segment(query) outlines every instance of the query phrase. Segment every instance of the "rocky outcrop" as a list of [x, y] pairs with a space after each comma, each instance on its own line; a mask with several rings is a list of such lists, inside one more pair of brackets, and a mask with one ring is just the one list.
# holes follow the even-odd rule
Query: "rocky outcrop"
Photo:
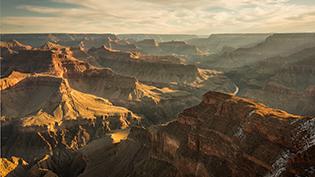
[[66, 80], [62, 78], [48, 75], [37, 74], [25, 76], [24, 79], [12, 86], [1, 91], [1, 123], [2, 139], [1, 143], [2, 151], [2, 157], [7, 157], [16, 156], [21, 157], [29, 162], [37, 158], [40, 158], [52, 151], [56, 142], [61, 142], [56, 140], [56, 132], [61, 131], [64, 139], [62, 143], [70, 148], [77, 149], [85, 145], [90, 141], [96, 138], [104, 136], [106, 132], [117, 129], [124, 129], [135, 123], [139, 122], [139, 118], [126, 108], [114, 106], [109, 101], [102, 98], [80, 92], [71, 88]]
[[[179, 111], [184, 109], [197, 103], [199, 99], [187, 92], [177, 90], [164, 87], [160, 89], [156, 87], [147, 85], [140, 82], [134, 78], [129, 76], [122, 76], [115, 73], [109, 68], [97, 68], [87, 63], [95, 61], [93, 56], [86, 58], [89, 54], [85, 52], [83, 48], [74, 49], [66, 47], [53, 43], [49, 42], [40, 50], [31, 50], [19, 53], [7, 59], [2, 61], [2, 66], [4, 73], [14, 72], [8, 77], [1, 79], [3, 88], [11, 86], [19, 81], [17, 71], [29, 73], [43, 73], [63, 77], [68, 80], [70, 87], [82, 92], [92, 94], [103, 98], [108, 99], [116, 105], [126, 107], [148, 119], [148, 124], [168, 121], [169, 119], [174, 118]], [[124, 60], [128, 56], [121, 52], [116, 51], [112, 54], [110, 49], [105, 48], [112, 57], [111, 59]], [[145, 56], [145, 60], [163, 59], [160, 57], [154, 58]], [[83, 62], [73, 57], [75, 56], [82, 57]], [[121, 54], [120, 57], [116, 57], [116, 53]], [[41, 61], [47, 61], [47, 63]]]
[[242, 176], [277, 176], [281, 177], [290, 176], [311, 176], [315, 173], [312, 167], [315, 163], [313, 158], [314, 148], [315, 123], [313, 118], [292, 115], [280, 110], [273, 109], [247, 99], [216, 92], [208, 92], [200, 104], [181, 113], [176, 120], [164, 125], [156, 126], [147, 129], [136, 127], [131, 129], [128, 139], [116, 144], [109, 143], [106, 139], [97, 140], [81, 149], [78, 154], [63, 150], [59, 153], [58, 160], [68, 156], [67, 161], [53, 161], [54, 157], [47, 158], [34, 165], [53, 170], [55, 166], [64, 171], [51, 170], [62, 176], [73, 168], [71, 175], [80, 173], [80, 177], [101, 176], [113, 177], [136, 176], [167, 176], [171, 177], [178, 176], [231, 176], [235, 177]]
[[163, 122], [165, 122], [173, 118], [178, 112], [178, 111], [195, 104], [200, 100], [188, 92], [171, 89], [166, 87], [160, 88], [144, 84], [132, 77], [122, 76], [115, 73], [110, 69], [106, 68], [101, 69], [97, 68], [92, 68], [81, 71], [69, 69], [69, 65], [64, 67], [67, 68], [66, 76], [69, 80], [69, 84], [74, 88], [80, 91], [108, 99], [116, 105], [126, 107], [130, 109], [134, 112], [142, 115], [149, 124]]
[[[251, 57], [262, 51], [268, 56], [282, 55], [267, 59], [259, 55], [253, 64], [246, 59], [242, 64], [252, 64], [227, 74], [236, 81], [236, 85], [221, 72], [207, 69], [201, 69], [193, 65], [182, 64], [181, 59], [175, 56], [156, 56], [144, 55], [139, 52], [129, 52], [130, 42], [101, 35], [83, 35], [45, 34], [39, 36], [55, 42], [48, 42], [40, 49], [28, 49], [14, 50], [4, 45], [5, 56], [1, 54], [1, 68], [4, 72], [0, 80], [1, 96], [1, 152], [0, 169], [1, 175], [39, 177], [84, 177], [95, 176], [118, 177], [163, 177], [211, 176], [260, 177], [314, 176], [314, 152], [315, 118], [293, 115], [277, 109], [270, 108], [254, 101], [236, 96], [241, 95], [267, 100], [268, 105], [293, 109], [312, 115], [315, 95], [313, 48], [304, 49], [306, 43], [312, 45], [307, 39], [311, 34], [276, 37], [264, 41], [279, 51], [274, 51], [263, 44], [255, 45], [260, 50], [249, 48], [255, 53]], [[204, 95], [201, 103], [193, 107], [206, 90], [216, 90], [234, 94], [227, 94], [211, 91]], [[237, 52], [236, 48], [223, 47], [222, 55]], [[186, 43], [178, 42], [165, 42], [168, 44], [185, 48]], [[287, 56], [286, 50], [296, 50], [305, 49], [299, 53]], [[90, 47], [105, 41], [106, 45], [100, 48]], [[156, 42], [147, 40], [147, 44], [154, 48]], [[281, 49], [276, 47], [284, 41], [288, 42]], [[110, 43], [121, 49], [114, 50]], [[144, 128], [139, 126], [159, 124]], [[167, 49], [172, 50], [177, 47], [168, 46]], [[176, 120], [172, 119], [181, 111]], [[89, 45], [82, 41], [91, 41]], [[295, 49], [293, 43], [297, 44]]]
[[0, 62], [1, 66], [1, 75], [9, 75], [11, 72], [16, 71], [20, 72], [37, 73], [44, 73], [56, 75], [60, 76], [63, 74], [63, 70], [61, 67], [60, 57], [59, 54], [49, 50], [22, 50], [1, 60]]
[[[145, 60], [141, 60], [139, 55], [136, 55], [132, 53], [113, 51], [104, 47], [96, 49], [89, 50], [89, 54], [97, 58], [100, 64], [106, 67], [110, 67], [116, 72], [120, 74], [128, 76], [132, 76], [142, 81], [163, 82], [179, 82], [177, 81], [185, 82], [188, 78], [189, 80], [194, 79], [198, 76], [197, 68], [192, 65], [184, 65], [168, 64], [157, 62], [150, 62]], [[176, 70], [180, 70], [179, 73], [178, 74], [174, 73]], [[185, 75], [182, 76], [180, 75], [180, 71]], [[172, 71], [172, 73], [169, 72]]]
[[13, 173], [18, 176], [23, 174], [15, 174], [18, 172], [14, 172], [18, 170], [19, 166], [25, 166], [28, 164], [23, 159], [16, 157], [12, 156], [14, 157], [8, 158], [0, 158], [0, 175], [4, 177], [5, 176], [13, 176]]
[[[138, 95], [140, 102], [129, 104], [124, 104], [111, 100], [116, 104], [125, 106], [137, 113], [145, 115], [145, 117], [154, 123], [160, 123], [168, 120], [182, 110], [197, 103], [200, 99], [200, 96], [208, 90], [216, 90], [231, 93], [235, 92], [236, 86], [221, 73], [216, 71], [200, 69], [193, 65], [178, 64], [167, 60], [163, 61], [163, 57], [144, 56], [131, 53], [116, 51], [111, 50], [105, 47], [91, 50], [88, 53], [97, 59], [98, 63], [103, 66], [112, 68], [114, 72], [124, 76], [131, 76], [139, 80], [138, 84], [135, 84], [136, 88], [129, 93], [131, 99], [136, 97], [132, 95]], [[156, 110], [152, 115], [152, 110]]]
[[101, 67], [97, 61], [93, 56], [89, 55], [84, 47], [71, 47], [72, 56], [77, 59], [88, 63], [92, 65], [93, 66], [97, 67]]
[[[152, 127], [148, 129], [138, 128], [131, 129], [128, 139], [120, 143], [115, 147], [105, 144], [94, 150], [90, 149], [83, 152], [88, 160], [87, 167], [81, 175], [82, 177], [97, 176], [121, 177], [126, 176], [203, 176], [231, 176], [235, 177], [248, 176], [311, 176], [315, 173], [312, 169], [314, 162], [314, 143], [315, 128], [314, 119], [292, 115], [280, 110], [269, 108], [264, 105], [245, 99], [216, 92], [208, 92], [200, 104], [186, 110], [178, 116], [178, 119], [165, 125]], [[107, 149], [101, 152], [100, 149]]]
[[6, 89], [15, 85], [19, 82], [23, 80], [24, 78], [28, 77], [28, 74], [21, 73], [19, 72], [14, 71], [7, 77], [1, 78], [0, 81], [0, 90], [2, 90]]
[[173, 63], [168, 62], [164, 62], [160, 60], [149, 60], [145, 57], [132, 53], [113, 51], [104, 47], [96, 49], [90, 50], [88, 53], [98, 59], [99, 64], [103, 66], [112, 68], [116, 72], [122, 75], [135, 77], [141, 81], [160, 83], [174, 83], [178, 85], [202, 85], [209, 78], [211, 78], [219, 72], [211, 71], [206, 71], [198, 69], [195, 65], [189, 65]]

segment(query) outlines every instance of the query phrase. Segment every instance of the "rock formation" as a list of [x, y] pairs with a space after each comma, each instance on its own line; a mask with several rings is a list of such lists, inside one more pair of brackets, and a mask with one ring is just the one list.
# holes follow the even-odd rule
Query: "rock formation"
[[27, 160], [34, 160], [35, 157], [40, 157], [48, 153], [52, 150], [54, 142], [55, 132], [62, 130], [62, 134], [66, 140], [65, 144], [73, 148], [78, 148], [86, 144], [91, 140], [100, 137], [111, 130], [128, 128], [131, 124], [138, 122], [139, 118], [126, 108], [114, 106], [109, 101], [102, 98], [80, 92], [71, 88], [66, 80], [62, 78], [49, 75], [38, 74], [24, 76], [21, 81], [1, 91], [1, 119], [2, 139], [1, 143], [3, 157], [17, 156]]
[[[11, 173], [13, 173], [13, 171], [17, 169], [19, 165], [23, 166], [22, 165], [26, 166], [28, 164], [25, 161], [20, 158], [16, 157], [12, 156], [14, 157], [8, 158], [0, 158], [0, 166], [1, 172], [0, 170], [0, 175], [4, 177], [5, 176], [6, 176]], [[18, 176], [19, 175], [24, 175], [22, 174], [14, 174]]]
[[48, 50], [23, 50], [16, 53], [8, 56], [0, 61], [1, 67], [1, 74], [2, 76], [9, 75], [11, 72], [16, 71], [22, 72], [37, 73], [43, 73], [61, 76], [63, 74], [63, 70], [61, 67], [60, 56], [56, 53], [52, 51]]
[[[70, 48], [49, 42], [40, 49], [23, 51], [13, 54], [1, 61], [2, 73], [7, 75], [13, 72], [9, 77], [3, 79], [3, 88], [7, 87], [19, 81], [18, 76], [15, 71], [30, 73], [35, 73], [48, 74], [66, 78], [71, 87], [79, 91], [95, 95], [103, 98], [108, 99], [116, 105], [127, 107], [137, 113], [142, 115], [147, 118], [148, 123], [154, 123], [165, 122], [175, 117], [178, 112], [197, 103], [199, 99], [190, 93], [169, 88], [166, 86], [159, 88], [144, 84], [132, 77], [118, 75], [108, 68], [98, 68], [93, 66], [88, 63], [94, 61], [95, 65], [99, 65], [94, 57], [85, 52], [83, 48]], [[124, 60], [130, 54], [119, 52], [114, 53], [108, 52], [112, 58], [110, 59]], [[149, 61], [161, 60], [168, 62], [161, 57], [153, 57], [147, 56], [143, 59]], [[75, 58], [75, 56], [79, 57], [82, 61]]]
[[101, 66], [113, 68], [113, 72], [114, 71], [122, 75], [134, 77], [143, 82], [147, 82], [151, 84], [160, 85], [155, 83], [174, 84], [177, 88], [182, 87], [191, 87], [196, 89], [201, 89], [203, 93], [207, 90], [211, 89], [214, 90], [220, 90], [226, 92], [234, 92], [235, 87], [232, 82], [231, 82], [220, 73], [212, 70], [203, 70], [198, 68], [194, 65], [190, 65], [167, 62], [163, 61], [161, 57], [153, 60], [152, 57], [143, 57], [142, 55], [135, 53], [116, 51], [112, 50], [105, 47], [100, 47], [102, 48], [92, 49], [87, 52], [99, 61], [98, 62]]
[[86, 167], [80, 177], [101, 176], [113, 177], [136, 176], [167, 176], [171, 177], [192, 176], [231, 176], [236, 177], [247, 176], [251, 177], [268, 176], [312, 176], [315, 172], [312, 167], [315, 162], [313, 157], [314, 153], [314, 147], [315, 123], [313, 118], [292, 115], [280, 110], [273, 109], [247, 99], [216, 92], [208, 92], [200, 104], [181, 113], [176, 120], [164, 125], [152, 127], [148, 129], [133, 127], [130, 132], [128, 139], [117, 144], [111, 144], [104, 140], [99, 140], [85, 147], [80, 151], [86, 159]]
[[[254, 102], [234, 96], [213, 92], [209, 92], [204, 97], [202, 103], [197, 106], [188, 109], [179, 115], [178, 119], [163, 126], [158, 126], [147, 130], [134, 128], [131, 132], [127, 141], [121, 143], [111, 151], [119, 155], [114, 157], [107, 153], [108, 160], [98, 161], [97, 157], [90, 152], [87, 155], [87, 159], [93, 159], [81, 176], [94, 176], [99, 174], [98, 169], [108, 176], [256, 176], [291, 176], [296, 175], [309, 176], [314, 175], [315, 171], [311, 169], [315, 162], [313, 157], [314, 153], [314, 119], [295, 116], [279, 110], [275, 110]], [[109, 164], [118, 164], [113, 171]], [[94, 162], [103, 164], [95, 168]], [[124, 158], [127, 151], [129, 156]]]
[[314, 103], [315, 103], [314, 91], [315, 83], [315, 73], [314, 69], [315, 47], [307, 48], [303, 50], [286, 57], [275, 57], [244, 67], [238, 69], [226, 74], [235, 81], [240, 88], [239, 95], [256, 99], [270, 106], [288, 111], [288, 112], [303, 115], [315, 115]]
[[[243, 177], [310, 177], [315, 175], [315, 119], [307, 116], [314, 116], [315, 95], [314, 56], [314, 33], [306, 34], [272, 34], [212, 35], [206, 40], [189, 40], [197, 36], [183, 35], [122, 35], [102, 34], [40, 34], [2, 35], [0, 64], [1, 68], [0, 88], [1, 94], [1, 144], [0, 175], [11, 177], [90, 177], [95, 176], [118, 177]], [[17, 41], [35, 45], [30, 47]], [[248, 98], [253, 98], [265, 104], [258, 103]], [[199, 47], [208, 52], [213, 54], [205, 54]], [[212, 66], [223, 71], [213, 70]], [[289, 113], [276, 108], [284, 109]]]

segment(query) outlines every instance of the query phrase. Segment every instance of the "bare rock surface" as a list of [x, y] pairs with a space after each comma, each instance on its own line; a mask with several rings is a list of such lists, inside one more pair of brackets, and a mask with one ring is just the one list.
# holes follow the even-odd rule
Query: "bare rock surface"
[[258, 176], [312, 176], [315, 172], [312, 168], [314, 164], [314, 118], [292, 115], [280, 110], [269, 108], [262, 104], [246, 99], [230, 95], [214, 92], [208, 92], [200, 104], [181, 113], [176, 120], [164, 125], [152, 127], [148, 129], [138, 128], [132, 128], [127, 140], [114, 145], [103, 142], [96, 148], [86, 146], [83, 152], [88, 160], [87, 169], [79, 176], [83, 177], [94, 176], [180, 176]]

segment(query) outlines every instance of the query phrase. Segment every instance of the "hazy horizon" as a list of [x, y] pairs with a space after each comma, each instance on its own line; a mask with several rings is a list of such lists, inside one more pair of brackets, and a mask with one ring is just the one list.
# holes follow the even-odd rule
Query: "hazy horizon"
[[177, 35], [182, 36], [180, 35], [186, 36], [184, 35], [191, 36], [200, 36], [219, 35], [224, 35], [243, 34], [306, 34], [315, 33], [315, 32], [312, 31], [308, 32], [263, 32], [259, 33], [255, 32], [242, 32], [218, 33], [200, 34], [194, 34], [176, 33], [122, 33], [104, 32], [30, 32], [26, 33], [22, 32], [1, 32], [0, 34], [5, 35], [22, 35], [41, 34], [105, 34], [124, 35]]
[[182, 0], [159, 0], [155, 1], [151, 0], [125, 0], [113, 3], [109, 0], [31, 0], [3, 0], [1, 3], [1, 34], [12, 33], [103, 33], [126, 34], [189, 34], [202, 35], [228, 33], [293, 33], [314, 32], [315, 26], [315, 2], [311, 0], [233, 0], [229, 1], [219, 0], [198, 0], [194, 1]]

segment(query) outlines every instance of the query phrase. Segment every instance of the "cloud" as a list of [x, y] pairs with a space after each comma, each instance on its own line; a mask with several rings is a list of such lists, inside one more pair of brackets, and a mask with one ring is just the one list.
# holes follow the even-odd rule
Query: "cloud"
[[[315, 28], [310, 23], [314, 19], [315, 5], [294, 4], [287, 0], [193, 0], [122, 0], [114, 2], [111, 0], [51, 0], [54, 2], [72, 4], [76, 6], [66, 8], [62, 7], [38, 6], [26, 4], [19, 5], [15, 8], [27, 12], [37, 14], [37, 16], [7, 16], [1, 19], [2, 27], [1, 31], [6, 32], [103, 32], [126, 33], [186, 33], [205, 34], [223, 32], [281, 32], [310, 31]], [[24, 24], [22, 29], [20, 24]]]

